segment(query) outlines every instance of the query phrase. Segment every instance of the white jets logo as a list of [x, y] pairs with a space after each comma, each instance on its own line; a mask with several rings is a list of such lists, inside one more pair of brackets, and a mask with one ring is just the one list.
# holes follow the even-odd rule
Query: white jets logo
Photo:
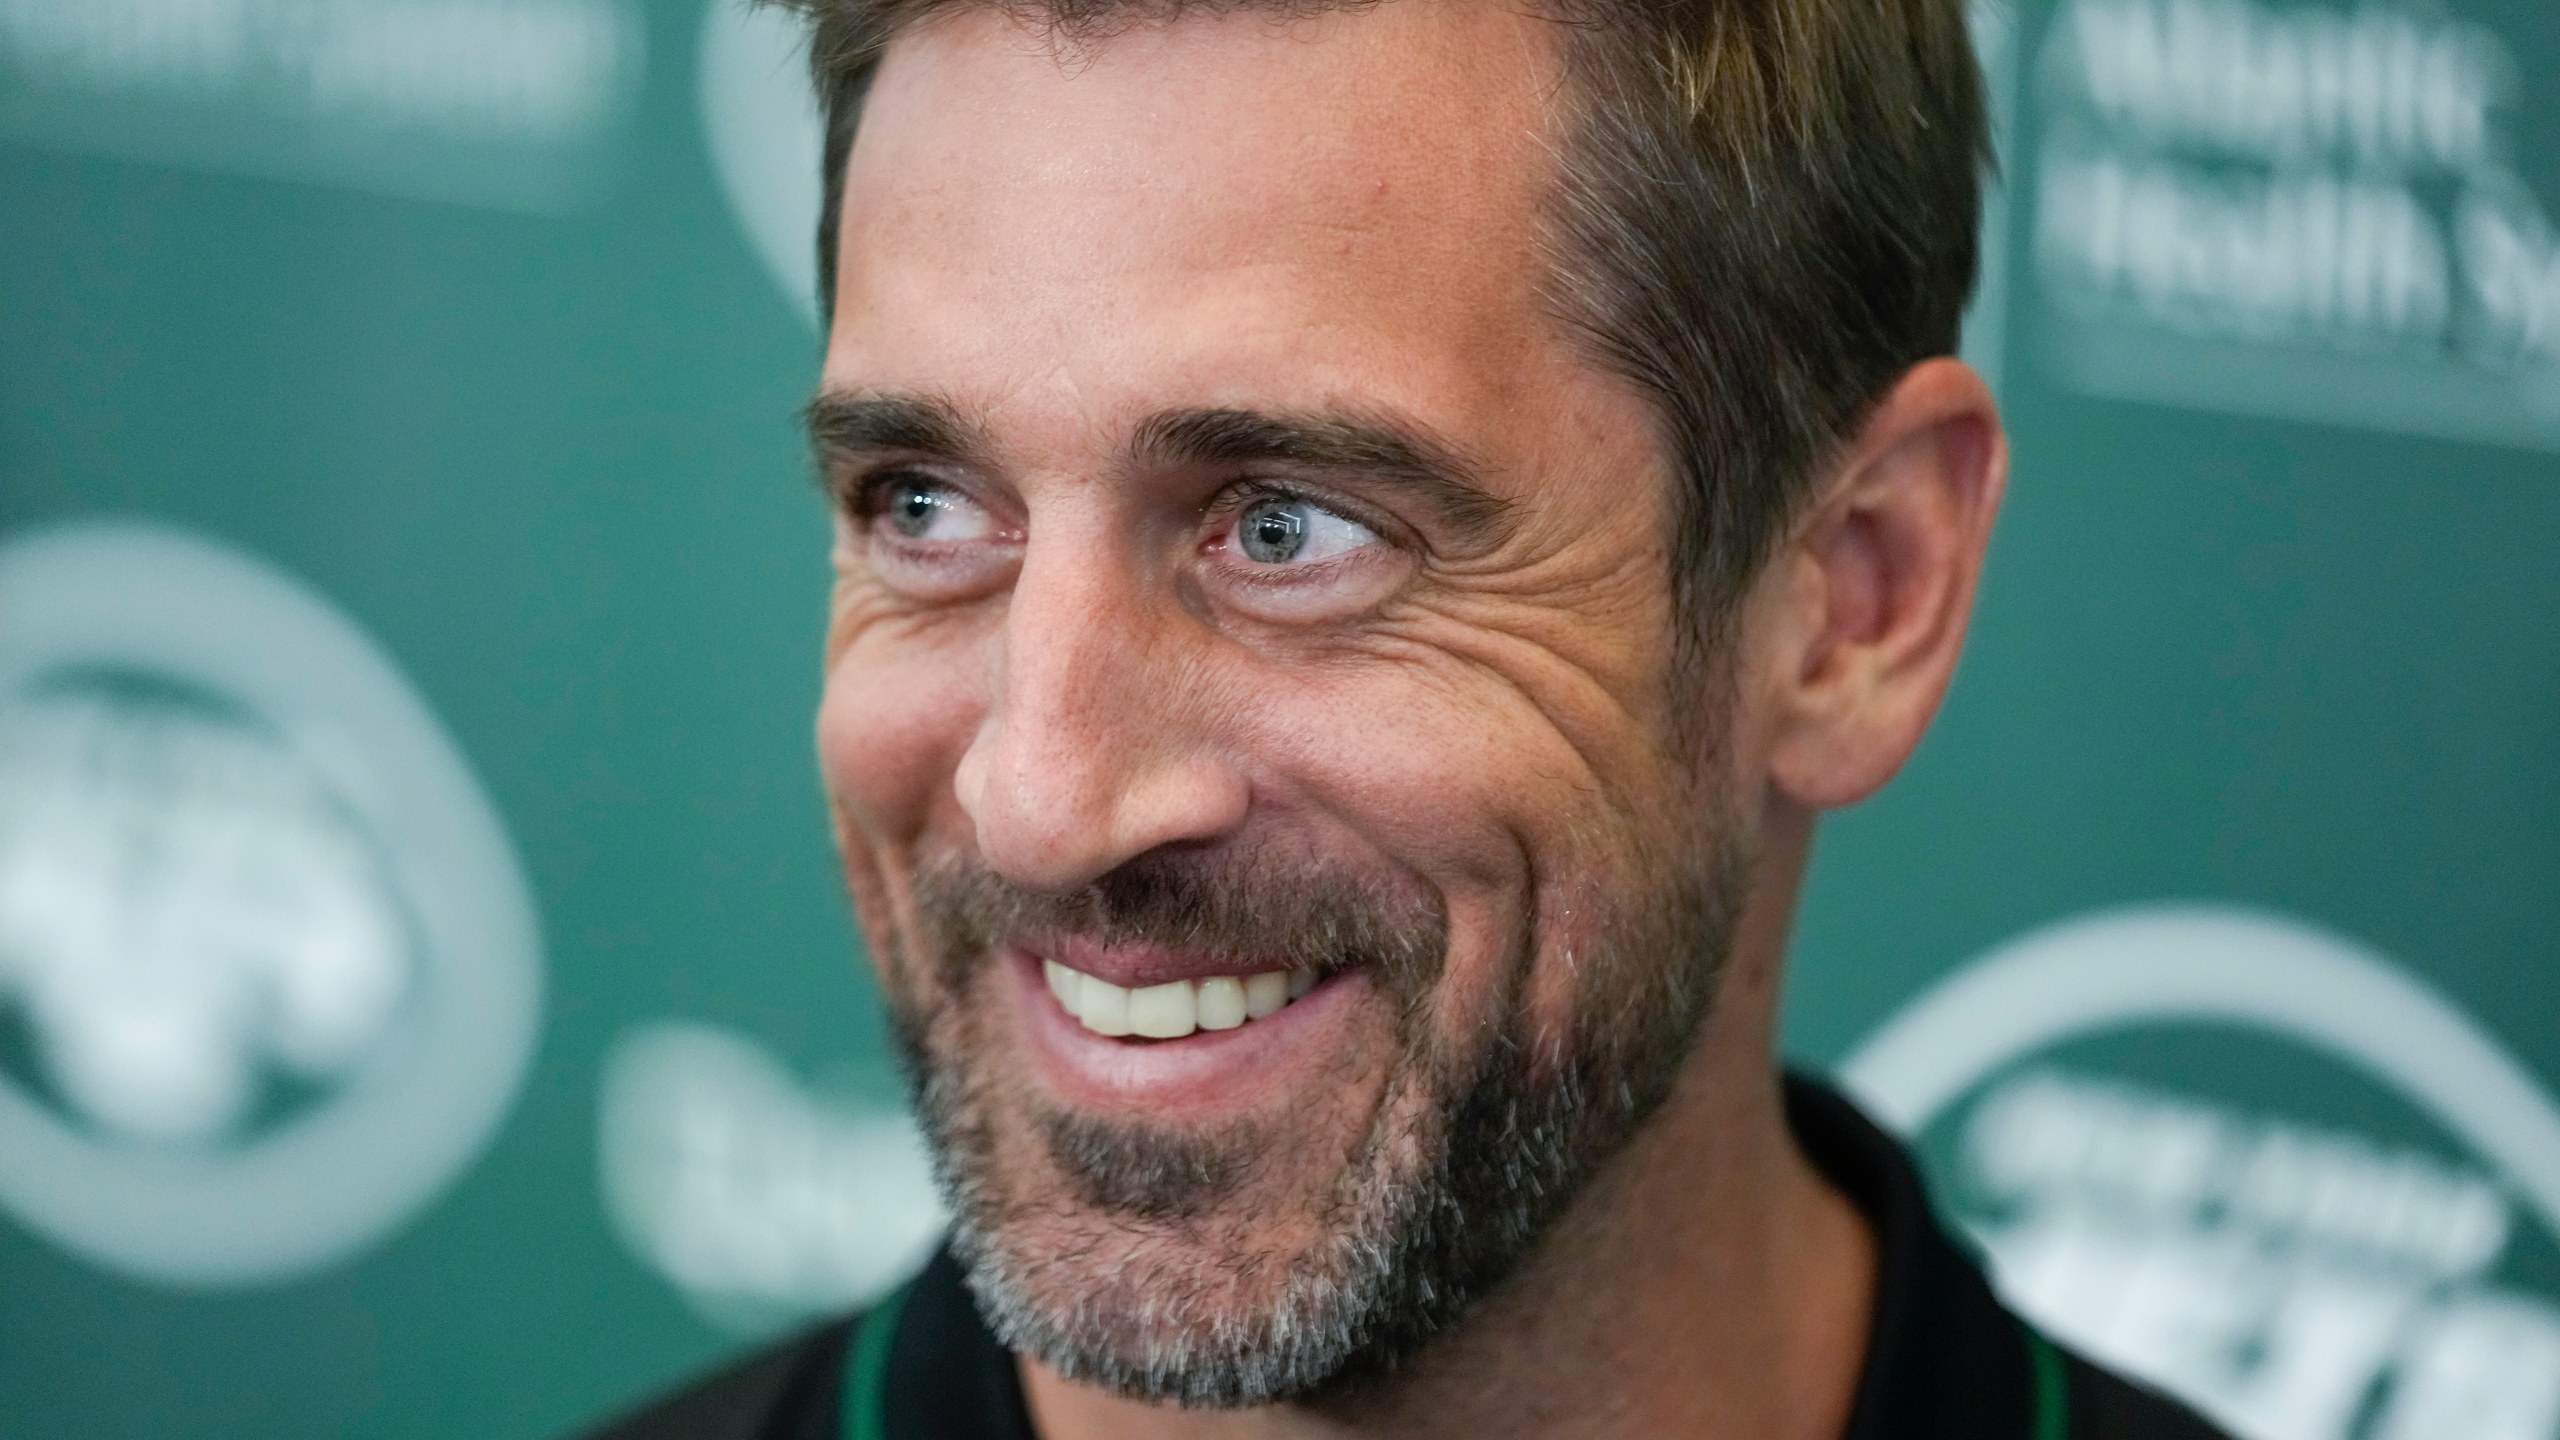
[[266, 1066], [310, 1083], [340, 1077], [379, 1035], [411, 982], [411, 940], [395, 894], [353, 817], [280, 740], [201, 697], [104, 676], [68, 676], [0, 712], [0, 989], [31, 1022], [45, 1071], [70, 1106], [102, 1132], [137, 1141], [202, 1143], [236, 1131], [255, 1102]]
[[[1887, 1125], [1917, 1137], [1943, 1116], [1956, 1125], [1949, 1199], [1985, 1246], [1998, 1287], [2018, 1309], [2085, 1352], [2187, 1397], [2244, 1440], [2549, 1440], [2560, 1433], [2560, 1305], [2501, 1273], [2509, 1253], [2560, 1238], [2560, 1117], [2534, 1081], [2441, 997], [2371, 952], [2311, 927], [2248, 911], [2165, 906], [2109, 913], [2036, 932], [1956, 972], [1885, 1027], [1847, 1066], [1845, 1079]], [[2397, 1138], [2213, 1097], [2208, 1086], [2141, 1084], [2058, 1059], [2051, 1052], [2091, 1037], [2134, 1031], [2206, 1037], [2261, 1065], [2286, 1052], [2331, 1068], [2326, 1088], [2376, 1085], [2470, 1155], [2459, 1160]]]
[[530, 1053], [539, 1004], [531, 906], [502, 831], [450, 744], [377, 648], [317, 596], [246, 556], [159, 527], [78, 527], [0, 545], [0, 1208], [74, 1251], [141, 1278], [198, 1286], [284, 1278], [333, 1261], [387, 1232], [458, 1172], [504, 1112]]

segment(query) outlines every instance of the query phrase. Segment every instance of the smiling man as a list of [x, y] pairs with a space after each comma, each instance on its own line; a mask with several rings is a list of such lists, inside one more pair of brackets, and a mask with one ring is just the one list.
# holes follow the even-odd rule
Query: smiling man
[[946, 1255], [872, 1313], [800, 1336], [613, 1429], [621, 1437], [1619, 1436], [1751, 1440], [2208, 1436], [2176, 1407], [2058, 1351], [2004, 1311], [1932, 1219], [1906, 1160], [1838, 1097], [1779, 1073], [1772, 1037], [1787, 931], [1818, 813], [1869, 794], [1912, 753], [1953, 672], [2006, 463], [1992, 397], [1951, 351], [1973, 274], [1983, 110], [1960, 10], [1949, 0], [1225, 0], [808, 0], [831, 134], [822, 254], [834, 315], [811, 428], [837, 518], [819, 750], [847, 873], [957, 1220]]

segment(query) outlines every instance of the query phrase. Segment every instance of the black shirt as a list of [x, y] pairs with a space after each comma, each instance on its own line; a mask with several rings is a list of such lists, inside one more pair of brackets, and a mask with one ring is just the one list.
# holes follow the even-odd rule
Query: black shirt
[[[1866, 1216], [1877, 1238], [1879, 1273], [1866, 1356], [1844, 1440], [2225, 1440], [2221, 1433], [2179, 1405], [2061, 1349], [1999, 1305], [1977, 1265], [1940, 1228], [1905, 1152], [1838, 1094], [1791, 1076], [1786, 1091], [1789, 1127], [1813, 1164]], [[946, 1251], [872, 1312], [816, 1327], [591, 1434], [590, 1440], [1035, 1440], [1012, 1357], [983, 1325], [957, 1266]]]

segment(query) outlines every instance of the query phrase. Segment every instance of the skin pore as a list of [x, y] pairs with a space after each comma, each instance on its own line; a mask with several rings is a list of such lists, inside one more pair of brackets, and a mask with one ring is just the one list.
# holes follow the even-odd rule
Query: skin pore
[[[1209, 1312], [1267, 1301], [1265, 1271], [1322, 1243], [1341, 1176], [1383, 1136], [1427, 1148], [1432, 1094], [1412, 1076], [1410, 1037], [1463, 1057], [1514, 1014], [1534, 1054], [1564, 1045], [1613, 926], [1667, 865], [1697, 863], [1700, 833], [1750, 837], [1738, 922], [1703, 1031], [1660, 1106], [1468, 1319], [1386, 1380], [1289, 1403], [1210, 1411], [1143, 1402], [1023, 1360], [1024, 1386], [1043, 1436], [1580, 1435], [1829, 1440], [1845, 1426], [1872, 1298], [1872, 1240], [1786, 1136], [1771, 1051], [1781, 958], [1816, 811], [1866, 795], [1909, 755], [1950, 677], [2006, 462], [1990, 396], [1956, 361], [1923, 363], [1882, 396], [1741, 604], [1712, 695], [1675, 693], [1663, 502], [1670, 482], [1648, 403], [1551, 318], [1542, 209], [1571, 112], [1551, 24], [1480, 0], [1397, 0], [1312, 16], [1194, 15], [1072, 44], [984, 8], [936, 15], [891, 43], [848, 164], [834, 319], [814, 418], [839, 510], [819, 747], [850, 887], [888, 990], [934, 1001], [932, 1039], [966, 1061], [989, 1106], [986, 1163], [1021, 1209], [1015, 1248], [1056, 1256], [1055, 1285], [1197, 1269]], [[1080, 941], [947, 974], [923, 954], [934, 927], [917, 878], [962, 861], [1028, 893], [1067, 897], [1160, 853], [1310, 858], [1445, 918], [1446, 949], [1417, 1001], [1354, 966], [1269, 1019], [1169, 1043], [1102, 1039], [1057, 1011], [1038, 979], [1047, 957], [1132, 985], [1192, 974], [1194, 956]], [[1155, 1223], [1085, 1213], [1031, 1117], [1046, 1113], [1263, 1139], [1237, 1193], [1213, 1215]], [[1683, 716], [1722, 706], [1704, 746], [1683, 743]]]

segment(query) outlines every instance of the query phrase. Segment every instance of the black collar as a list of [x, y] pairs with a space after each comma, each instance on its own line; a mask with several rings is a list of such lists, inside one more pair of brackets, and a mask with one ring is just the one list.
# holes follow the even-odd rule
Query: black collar
[[1957, 1247], [1936, 1220], [1919, 1177], [1903, 1149], [1836, 1092], [1791, 1075], [1785, 1091], [1788, 1125], [1809, 1160], [1868, 1220], [1877, 1241], [1878, 1280], [1865, 1357], [1845, 1440], [1936, 1440], [1936, 1436], [2024, 1440], [2037, 1430], [2038, 1382], [2025, 1330], [1995, 1299], [1979, 1267]]

